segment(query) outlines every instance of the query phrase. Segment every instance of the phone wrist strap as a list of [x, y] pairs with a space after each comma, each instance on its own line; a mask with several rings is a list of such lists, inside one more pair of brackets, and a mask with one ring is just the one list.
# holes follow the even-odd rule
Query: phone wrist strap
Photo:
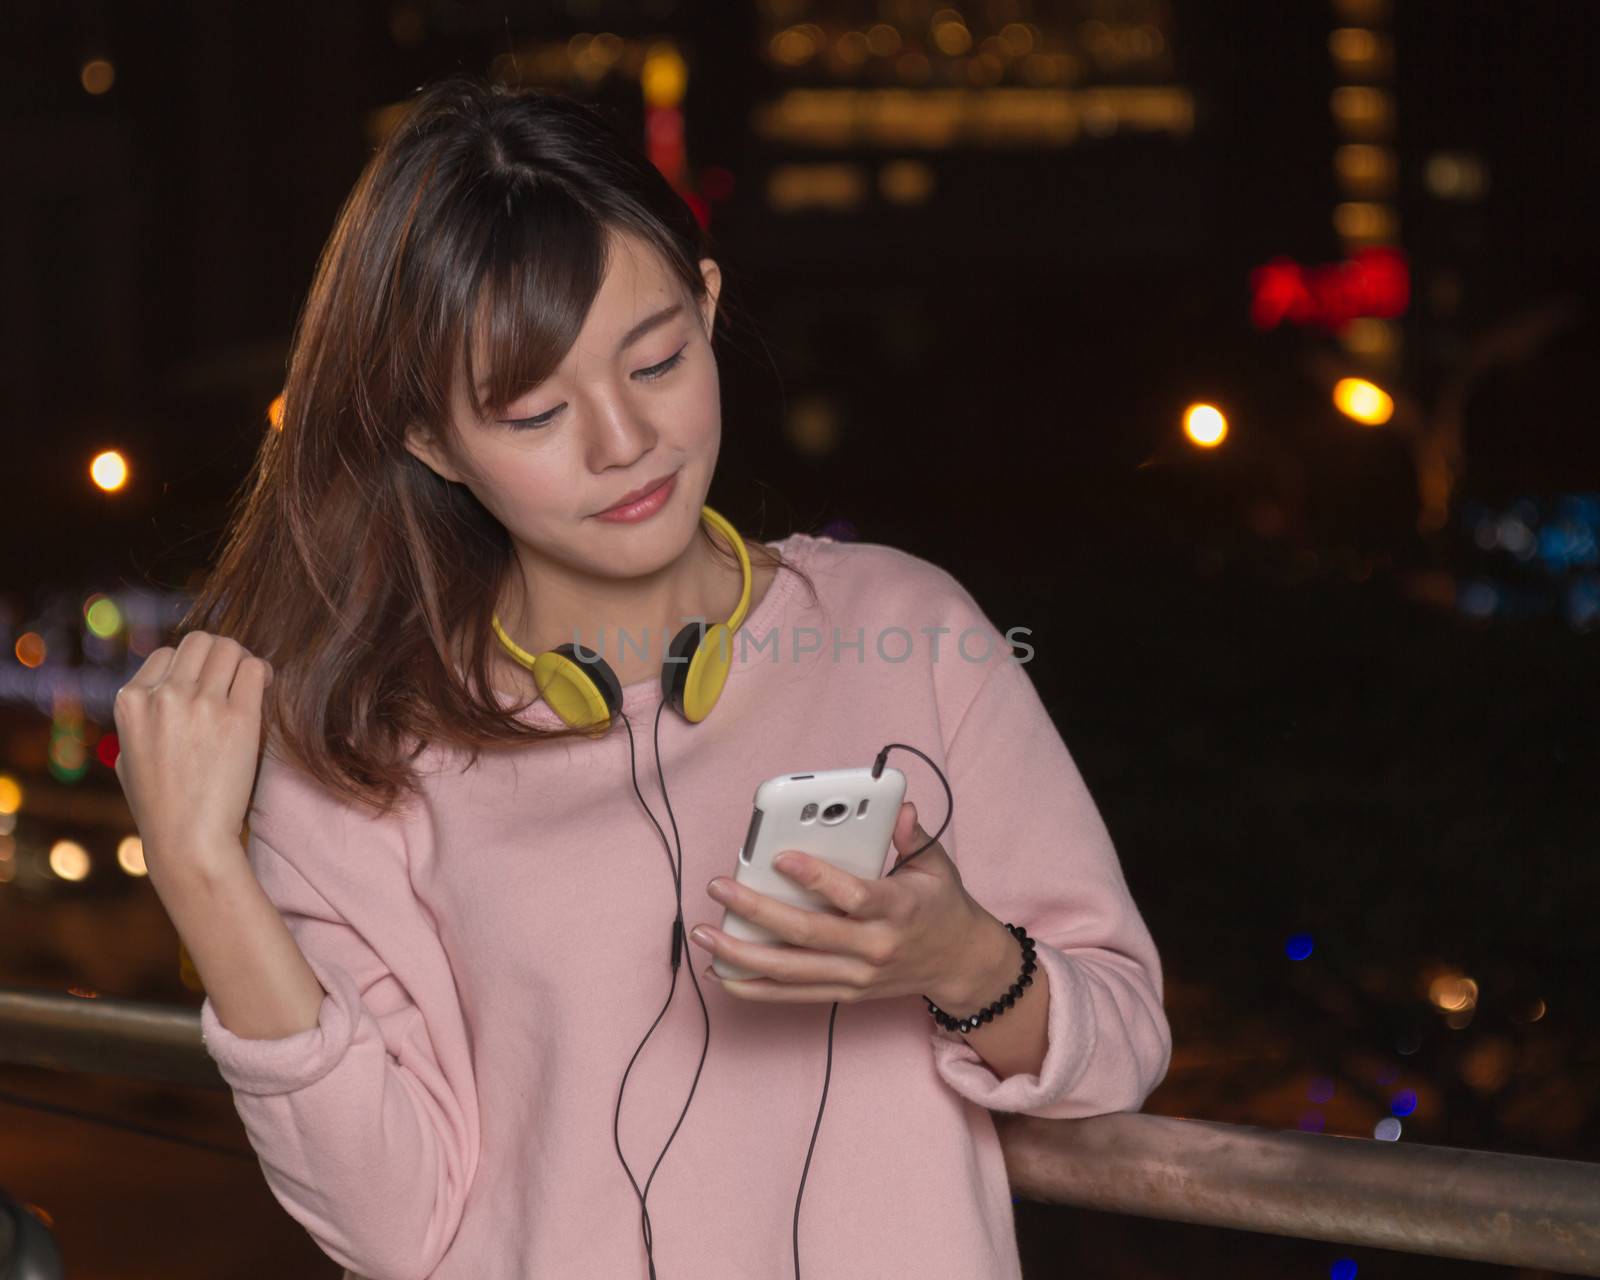
[[935, 1021], [943, 1028], [965, 1034], [1001, 1015], [1010, 1008], [1032, 982], [1037, 965], [1035, 943], [1022, 926], [1006, 922], [1005, 928], [1017, 938], [1022, 947], [1023, 963], [1019, 978], [999, 999], [967, 1018], [957, 1019], [942, 1010], [927, 997], [923, 997]]

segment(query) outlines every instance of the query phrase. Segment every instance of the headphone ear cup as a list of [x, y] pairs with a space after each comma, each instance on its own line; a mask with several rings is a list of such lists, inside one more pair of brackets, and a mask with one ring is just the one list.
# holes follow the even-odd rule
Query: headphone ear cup
[[675, 635], [668, 648], [667, 659], [662, 668], [661, 675], [663, 696], [669, 707], [680, 715], [684, 715], [685, 692], [687, 688], [692, 663], [699, 650], [706, 628], [705, 622], [694, 622], [683, 628]]
[[564, 722], [574, 727], [607, 726], [621, 711], [623, 699], [620, 683], [612, 669], [598, 654], [580, 645], [566, 643], [539, 655], [534, 665], [534, 677], [542, 697]]
[[697, 723], [707, 718], [718, 700], [731, 668], [731, 642], [733, 633], [724, 622], [708, 626], [702, 623], [681, 633], [674, 643], [675, 648], [682, 642], [681, 652], [689, 654], [687, 662], [675, 662], [671, 686], [671, 699], [674, 710], [691, 723]]

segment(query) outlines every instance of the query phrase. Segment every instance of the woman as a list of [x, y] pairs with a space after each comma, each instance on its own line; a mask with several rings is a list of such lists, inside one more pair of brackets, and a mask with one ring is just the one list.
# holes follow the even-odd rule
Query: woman
[[[216, 567], [174, 647], [157, 650], [118, 696], [119, 774], [143, 836], [151, 876], [205, 984], [202, 1027], [275, 1196], [347, 1275], [380, 1280], [590, 1276], [743, 1277], [1019, 1277], [1011, 1199], [991, 1109], [1062, 1118], [1138, 1108], [1164, 1075], [1170, 1052], [1159, 959], [1093, 801], [1011, 646], [951, 574], [905, 551], [796, 533], [769, 545], [746, 541], [706, 505], [722, 434], [713, 335], [723, 281], [700, 224], [644, 156], [595, 111], [555, 94], [515, 94], [458, 77], [424, 90], [364, 171], [336, 224], [293, 338], [281, 431], [270, 431]], [[786, 871], [837, 908], [810, 914], [749, 891], [699, 898], [696, 887], [731, 876], [755, 785], [776, 773], [867, 765], [888, 742], [913, 746], [949, 780], [955, 811], [942, 842], [930, 842], [916, 811], [945, 814], [941, 777], [909, 754], [892, 873], [867, 881], [804, 855]], [[686, 619], [729, 620], [721, 675], [683, 700], [659, 679]], [[532, 662], [570, 642], [599, 654], [616, 675], [548, 659], [599, 682], [551, 684]], [[738, 942], [717, 928], [727, 905], [789, 945]], [[678, 930], [699, 923], [684, 966], [699, 1008], [678, 999]], [[717, 956], [760, 976], [725, 981], [707, 967]]]

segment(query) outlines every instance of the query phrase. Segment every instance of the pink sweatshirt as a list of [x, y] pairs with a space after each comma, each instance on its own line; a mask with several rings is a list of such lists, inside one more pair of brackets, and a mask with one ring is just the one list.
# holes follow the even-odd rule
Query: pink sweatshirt
[[[207, 999], [201, 1026], [274, 1195], [350, 1280], [630, 1280], [648, 1275], [638, 1195], [618, 1160], [612, 1121], [623, 1070], [669, 995], [673, 884], [668, 856], [630, 781], [628, 735], [621, 723], [601, 738], [483, 754], [475, 768], [435, 747], [423, 754], [426, 801], [381, 822], [346, 806], [272, 755], [263, 757], [250, 816], [249, 861], [327, 991], [317, 1028], [276, 1040], [244, 1040], [225, 1030]], [[1128, 889], [1109, 834], [1028, 673], [965, 588], [949, 572], [900, 549], [795, 533], [775, 545], [813, 575], [819, 599], [781, 570], [734, 640], [732, 672], [714, 712], [699, 725], [663, 715], [661, 757], [683, 850], [685, 926], [722, 920], [706, 882], [732, 873], [757, 784], [773, 774], [869, 765], [885, 742], [908, 742], [940, 762], [955, 795], [954, 820], [941, 839], [977, 903], [1037, 938], [1040, 980], [1049, 982], [1048, 1048], [1040, 1072], [999, 1079], [961, 1035], [936, 1026], [919, 995], [839, 1005], [827, 1098], [800, 1209], [802, 1280], [1020, 1278], [1011, 1194], [990, 1110], [1063, 1118], [1137, 1109], [1166, 1074], [1171, 1045], [1158, 952]], [[674, 1129], [700, 1060], [705, 1023], [688, 971], [694, 966], [712, 1031], [697, 1091], [648, 1191], [659, 1280], [758, 1280], [791, 1276], [794, 1204], [824, 1085], [829, 1005], [740, 1001], [703, 974], [711, 956], [690, 944], [673, 1001], [628, 1076], [619, 1140], [640, 1190]], [[651, 742], [660, 685], [649, 679], [625, 687], [642, 791], [669, 837]], [[893, 751], [924, 829], [936, 832], [946, 809], [939, 778], [912, 753]], [[538, 703], [525, 717], [557, 724]]]

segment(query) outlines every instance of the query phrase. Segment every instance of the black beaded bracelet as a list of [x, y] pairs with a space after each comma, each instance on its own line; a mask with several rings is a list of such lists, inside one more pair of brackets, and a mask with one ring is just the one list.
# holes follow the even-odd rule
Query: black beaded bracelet
[[979, 1026], [988, 1023], [1010, 1008], [1032, 982], [1037, 965], [1034, 941], [1022, 926], [1006, 923], [1005, 928], [1013, 934], [1022, 945], [1023, 963], [1020, 976], [1004, 995], [985, 1008], [967, 1018], [957, 1019], [946, 1013], [925, 996], [923, 997], [935, 1021], [942, 1027], [965, 1034]]

